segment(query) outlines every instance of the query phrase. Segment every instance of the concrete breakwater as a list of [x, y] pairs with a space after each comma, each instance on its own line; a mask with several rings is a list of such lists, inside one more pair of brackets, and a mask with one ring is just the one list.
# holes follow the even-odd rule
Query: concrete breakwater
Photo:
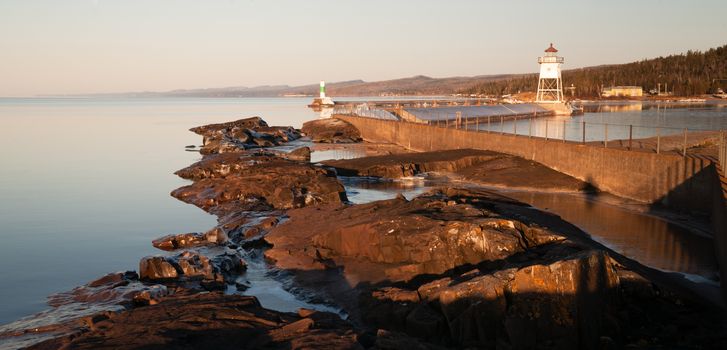
[[515, 155], [538, 162], [558, 171], [587, 182], [600, 189], [625, 198], [647, 203], [659, 204], [675, 209], [703, 213], [711, 213], [711, 204], [704, 198], [710, 198], [712, 193], [718, 190], [718, 184], [713, 181], [716, 168], [711, 160], [699, 157], [683, 157], [675, 155], [638, 152], [592, 146], [524, 136], [482, 133], [467, 130], [443, 128], [413, 123], [405, 123], [347, 116], [337, 116], [357, 126], [365, 140], [394, 143], [416, 151], [430, 151], [467, 148], [490, 150]]
[[[727, 223], [725, 219], [725, 196], [727, 185], [715, 162], [702, 157], [638, 152], [523, 136], [476, 132], [467, 130], [444, 128], [414, 123], [398, 122], [348, 116], [335, 116], [356, 126], [365, 140], [392, 143], [417, 151], [430, 151], [469, 148], [495, 151], [515, 155], [538, 162], [553, 169], [589, 183], [599, 189], [621, 197], [681, 211], [695, 212], [710, 215], [712, 219], [717, 257], [723, 280], [727, 266]], [[723, 294], [727, 299], [727, 293], [723, 285]]]

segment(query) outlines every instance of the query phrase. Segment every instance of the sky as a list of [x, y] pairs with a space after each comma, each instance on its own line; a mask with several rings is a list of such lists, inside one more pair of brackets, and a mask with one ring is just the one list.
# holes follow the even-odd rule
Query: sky
[[357, 79], [372, 81], [423, 75], [441, 77], [537, 72], [537, 57], [552, 41], [565, 58], [564, 69], [627, 62], [695, 50], [703, 50], [727, 44], [727, 0], [670, 1], [666, 0], [550, 0], [486, 0], [330, 0], [0, 0], [0, 96], [32, 96], [48, 94], [78, 94], [286, 84], [293, 85], [313, 84], [322, 79], [330, 82]]

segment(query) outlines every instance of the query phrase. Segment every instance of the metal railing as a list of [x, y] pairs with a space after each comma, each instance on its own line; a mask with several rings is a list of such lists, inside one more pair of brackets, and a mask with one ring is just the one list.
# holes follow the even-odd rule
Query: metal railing
[[[724, 169], [727, 165], [727, 131], [721, 130], [690, 128], [677, 128], [661, 126], [649, 126], [564, 120], [554, 120], [549, 117], [539, 117], [537, 113], [522, 115], [492, 116], [470, 116], [457, 112], [454, 117], [444, 114], [439, 118], [429, 121], [428, 124], [436, 127], [462, 129], [479, 132], [505, 134], [563, 142], [587, 144], [601, 147], [653, 152], [658, 154], [666, 152], [677, 153], [686, 157], [690, 152], [690, 148], [715, 143], [718, 147], [718, 160]], [[334, 114], [340, 114], [381, 119], [398, 118], [390, 112], [383, 110], [379, 113], [371, 112], [379, 109], [364, 107], [341, 106], [335, 109]]]
[[[462, 129], [487, 133], [509, 134], [518, 136], [537, 137], [555, 141], [586, 144], [601, 146], [605, 148], [618, 148], [632, 150], [650, 151], [659, 154], [665, 152], [672, 152], [686, 156], [690, 153], [690, 148], [708, 144], [713, 142], [720, 145], [720, 155], [727, 153], [724, 146], [726, 141], [721, 138], [725, 131], [691, 128], [678, 128], [659, 126], [649, 126], [562, 120], [553, 120], [549, 118], [534, 118], [530, 116], [474, 117], [457, 115], [454, 120], [440, 120], [432, 121], [428, 124], [439, 127]], [[721, 164], [724, 164], [724, 156], [720, 156]]]
[[374, 108], [370, 108], [368, 104], [363, 103], [355, 105], [351, 104], [347, 105], [338, 105], [334, 106], [332, 114], [357, 116], [377, 119], [388, 120], [399, 120], [399, 118], [390, 112], [383, 109]]

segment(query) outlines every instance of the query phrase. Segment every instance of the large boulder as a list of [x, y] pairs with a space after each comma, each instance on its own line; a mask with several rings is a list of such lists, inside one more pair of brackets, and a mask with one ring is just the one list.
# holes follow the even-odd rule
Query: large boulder
[[203, 233], [186, 233], [173, 235], [169, 235], [161, 237], [152, 241], [153, 246], [159, 249], [168, 251], [206, 245], [223, 245], [229, 240], [223, 228], [216, 227]]
[[233, 128], [251, 129], [263, 127], [268, 127], [268, 123], [258, 116], [254, 116], [256, 117], [252, 117], [236, 120], [236, 121], [213, 124], [195, 127], [189, 130], [193, 132], [203, 136], [217, 131], [224, 130], [229, 130]]
[[277, 146], [301, 137], [300, 132], [291, 127], [269, 127], [265, 121], [258, 117], [252, 117], [231, 122], [201, 126], [190, 129], [192, 131], [203, 136], [203, 144], [200, 150], [201, 154], [214, 154], [244, 152], [246, 149]]
[[513, 264], [514, 266], [494, 271], [476, 270], [426, 283], [413, 290], [386, 287], [375, 289], [362, 295], [362, 310], [365, 320], [378, 327], [405, 332], [410, 335], [442, 344], [452, 344], [463, 347], [528, 349], [544, 347], [563, 349], [598, 349], [603, 338], [618, 339], [620, 335], [618, 329], [612, 326], [612, 312], [616, 309], [619, 280], [613, 262], [605, 252], [592, 250], [580, 251], [571, 250], [569, 255]]
[[164, 280], [177, 278], [179, 275], [177, 270], [167, 258], [162, 256], [148, 256], [141, 259], [139, 269], [140, 278], [144, 280]]
[[141, 259], [140, 264], [140, 276], [141, 280], [158, 281], [169, 281], [176, 280], [185, 281], [202, 280], [203, 287], [211, 286], [215, 288], [224, 287], [224, 282], [231, 282], [234, 277], [245, 270], [246, 265], [238, 251], [230, 249], [226, 249], [210, 258], [203, 254], [193, 251], [185, 251], [173, 256], [148, 256]]
[[309, 121], [304, 123], [301, 131], [311, 138], [312, 142], [327, 143], [353, 143], [362, 141], [361, 133], [356, 127], [349, 123], [340, 119], [331, 118], [327, 119], [321, 119]]
[[[185, 202], [193, 204], [207, 211], [217, 214], [239, 211], [241, 207], [248, 207], [253, 203], [262, 203], [276, 209], [287, 209], [327, 203], [340, 203], [346, 199], [344, 186], [338, 181], [333, 172], [323, 168], [277, 158], [271, 159], [252, 159], [252, 164], [241, 165], [236, 161], [227, 163], [233, 170], [221, 172], [217, 170], [200, 170], [204, 169], [226, 169], [226, 167], [216, 167], [205, 161], [186, 169], [183, 173], [196, 178], [210, 174], [210, 176], [198, 180], [192, 184], [175, 190], [171, 195]], [[227, 157], [219, 161], [231, 161]]]
[[430, 152], [399, 154], [348, 159], [324, 161], [323, 164], [335, 168], [339, 175], [350, 176], [360, 176], [394, 178], [407, 177], [426, 172], [451, 172], [495, 159], [504, 155], [495, 152], [469, 149], [453, 150]]
[[[320, 267], [322, 261], [330, 260], [337, 264], [348, 265], [345, 272], [360, 276], [351, 261], [364, 261], [369, 264], [357, 264], [373, 272], [378, 269], [379, 273], [372, 273], [365, 280], [373, 282], [385, 279], [392, 281], [405, 281], [422, 274], [439, 274], [463, 264], [475, 264], [485, 261], [500, 261], [533, 247], [565, 239], [564, 237], [536, 225], [527, 225], [514, 218], [503, 216], [492, 208], [499, 201], [508, 202], [505, 198], [488, 192], [470, 193], [470, 197], [456, 197], [460, 194], [455, 190], [433, 191], [415, 198], [410, 201], [402, 197], [342, 208], [319, 208], [289, 212], [290, 220], [272, 230], [265, 239], [274, 246], [265, 254], [283, 268]], [[310, 221], [318, 224], [309, 226]]]

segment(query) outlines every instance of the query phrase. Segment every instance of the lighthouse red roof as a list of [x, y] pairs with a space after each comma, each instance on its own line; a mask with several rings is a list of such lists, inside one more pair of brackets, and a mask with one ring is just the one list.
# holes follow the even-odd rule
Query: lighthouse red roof
[[547, 53], [557, 53], [558, 51], [558, 50], [554, 48], [552, 43], [550, 43], [550, 46], [544, 51]]

